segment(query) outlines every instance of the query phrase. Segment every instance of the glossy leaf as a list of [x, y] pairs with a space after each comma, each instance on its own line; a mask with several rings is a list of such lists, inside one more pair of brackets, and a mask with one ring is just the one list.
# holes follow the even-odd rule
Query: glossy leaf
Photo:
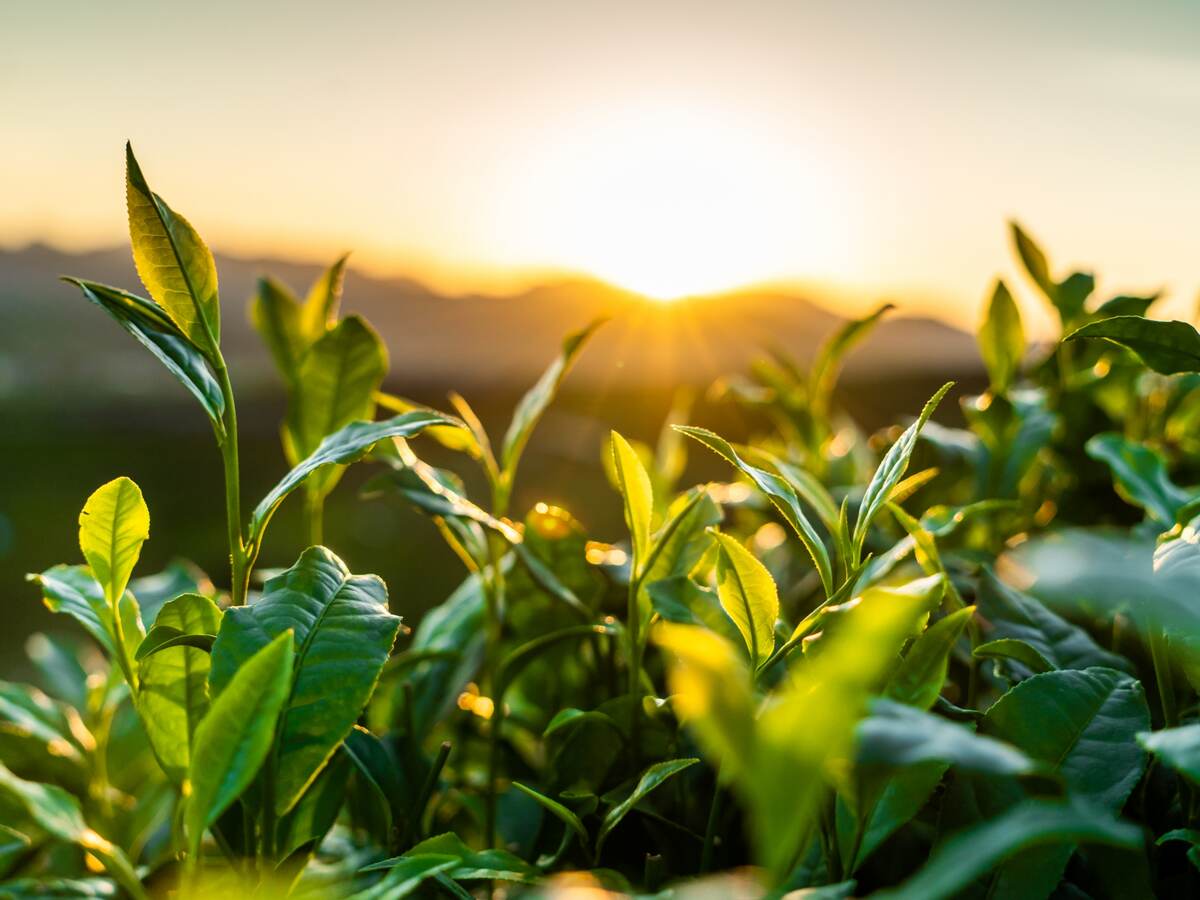
[[938, 900], [959, 895], [960, 891], [1018, 851], [1037, 846], [1070, 844], [1082, 842], [1126, 848], [1136, 847], [1142, 839], [1137, 826], [1119, 822], [1105, 811], [1081, 805], [1044, 800], [1027, 800], [994, 819], [955, 834], [939, 846], [916, 874], [897, 888], [880, 891], [872, 895], [879, 900]]
[[606, 813], [597, 835], [596, 846], [596, 854], [597, 860], [609, 835], [631, 810], [647, 796], [676, 774], [699, 762], [699, 759], [689, 758], [664, 761], [652, 765], [643, 772], [632, 792], [621, 802], [614, 806]]
[[[209, 701], [207, 682], [210, 666], [209, 652], [180, 643], [169, 646], [160, 644], [156, 651], [144, 655], [139, 647], [139, 690], [136, 700], [138, 712], [159, 763], [172, 781], [181, 785], [190, 767], [192, 745], [196, 729], [208, 709]], [[222, 614], [211, 599], [195, 594], [185, 594], [163, 605], [152, 633], [168, 627], [183, 637], [210, 637], [217, 633]]]
[[352, 463], [377, 442], [390, 438], [411, 437], [429, 426], [452, 425], [457, 424], [441, 414], [419, 411], [400, 415], [380, 422], [355, 421], [325, 438], [314, 452], [292, 469], [263, 499], [252, 512], [247, 533], [247, 543], [252, 547], [258, 547], [267, 524], [281, 502], [313, 474], [328, 465]]
[[244, 662], [217, 696], [215, 690], [211, 706], [195, 732], [189, 769], [184, 791], [187, 801], [184, 815], [190, 855], [198, 855], [203, 834], [252, 782], [271, 750], [277, 720], [289, 695], [294, 661], [294, 642], [291, 632], [284, 632]]
[[1025, 351], [1025, 337], [1019, 310], [1004, 281], [997, 281], [990, 301], [986, 318], [979, 332], [978, 339], [981, 353], [990, 378], [992, 392], [1005, 393], [1018, 374]]
[[394, 643], [401, 620], [387, 612], [387, 589], [377, 576], [352, 576], [341, 560], [322, 546], [307, 549], [293, 567], [267, 581], [261, 596], [253, 605], [228, 609], [213, 649], [209, 685], [217, 699], [254, 654], [284, 633], [295, 633], [295, 676], [282, 714], [275, 777], [277, 813], [287, 813], [353, 727], [366, 704]]
[[948, 382], [939, 389], [925, 405], [916, 421], [909, 426], [889, 449], [880, 463], [865, 490], [859, 508], [853, 534], [853, 545], [856, 551], [861, 550], [871, 523], [887, 502], [892, 491], [904, 476], [922, 429], [942, 399], [952, 386], [953, 382]]
[[813, 561], [827, 596], [831, 596], [834, 591], [832, 567], [828, 551], [819, 535], [804, 512], [795, 489], [781, 477], [746, 463], [729, 443], [716, 434], [706, 429], [687, 426], [675, 426], [676, 430], [696, 440], [725, 459], [746, 476], [761, 490], [793, 529], [804, 545]]
[[1178, 512], [1191, 498], [1190, 494], [1172, 482], [1167, 472], [1166, 462], [1158, 452], [1142, 443], [1129, 440], [1116, 433], [1109, 432], [1095, 435], [1086, 442], [1087, 455], [1109, 466], [1119, 493], [1129, 502], [1142, 508], [1165, 529], [1175, 524]]
[[889, 681], [886, 691], [888, 697], [923, 710], [929, 710], [938, 698], [946, 679], [951, 651], [975, 610], [972, 605], [947, 615], [929, 627], [915, 640]]
[[219, 384], [208, 366], [204, 355], [166, 314], [152, 302], [116, 288], [79, 279], [66, 277], [66, 281], [79, 287], [87, 299], [106, 311], [125, 330], [154, 355], [199, 402], [218, 432], [223, 434], [224, 398]]
[[1136, 736], [1139, 744], [1172, 768], [1186, 775], [1192, 781], [1200, 785], [1200, 724], [1190, 724], [1179, 727], [1165, 729], [1155, 732], [1141, 732]]
[[499, 461], [502, 468], [511, 477], [514, 468], [535, 427], [556, 394], [561, 383], [568, 373], [587, 340], [604, 323], [605, 319], [597, 319], [581, 330], [567, 336], [563, 341], [560, 353], [535, 384], [522, 398], [516, 408], [503, 442]]
[[133, 154], [131, 146], [126, 144], [126, 189], [130, 234], [134, 260], [140, 277], [150, 295], [175, 323], [191, 342], [208, 353], [215, 353], [220, 339], [220, 313], [217, 272], [211, 252], [189, 222], [170, 208], [163, 199], [151, 191]]
[[101, 585], [110, 608], [115, 609], [118, 598], [123, 596], [143, 544], [149, 535], [149, 513], [140, 489], [130, 478], [120, 477], [101, 486], [89, 497], [79, 517], [79, 544], [94, 576]]
[[1087, 324], [1068, 335], [1064, 340], [1091, 339], [1103, 339], [1132, 351], [1152, 370], [1166, 375], [1190, 372], [1200, 372], [1200, 335], [1192, 325], [1181, 321], [1159, 321], [1136, 316], [1116, 316]]
[[774, 579], [764, 565], [735, 537], [714, 530], [710, 531], [720, 550], [717, 566], [717, 593], [723, 609], [738, 628], [754, 665], [761, 665], [774, 651], [774, 626], [779, 614], [779, 600]]
[[1142, 775], [1146, 755], [1134, 738], [1149, 727], [1149, 713], [1140, 683], [1125, 672], [1095, 667], [1086, 669], [1054, 671], [1030, 677], [1016, 685], [989, 708], [981, 724], [981, 732], [1012, 743], [1033, 758], [1050, 764], [1063, 778], [1072, 793], [1106, 810], [1118, 811]]

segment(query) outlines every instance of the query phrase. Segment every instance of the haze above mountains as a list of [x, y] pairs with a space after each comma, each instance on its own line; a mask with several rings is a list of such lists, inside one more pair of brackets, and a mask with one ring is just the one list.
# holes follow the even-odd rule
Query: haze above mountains
[[[377, 328], [391, 352], [390, 386], [400, 392], [431, 396], [447, 390], [509, 392], [531, 384], [555, 353], [562, 336], [601, 315], [611, 318], [579, 362], [571, 384], [587, 390], [662, 390], [678, 384], [704, 388], [720, 375], [741, 371], [768, 346], [779, 347], [800, 360], [809, 359], [820, 341], [840, 323], [841, 316], [806, 299], [780, 292], [749, 290], [658, 304], [595, 280], [564, 280], [508, 296], [442, 296], [414, 280], [371, 278], [350, 267], [346, 279], [342, 313], [361, 313]], [[126, 248], [71, 254], [39, 243], [17, 250], [0, 250], [0, 401], [20, 407], [56, 394], [60, 410], [82, 405], [105, 405], [132, 396], [185, 403], [186, 396], [118, 326], [58, 278], [66, 273], [143, 292]], [[981, 370], [973, 338], [948, 324], [926, 318], [906, 318], [899, 309], [850, 357], [845, 377], [852, 382], [870, 382], [901, 374], [918, 378], [933, 371], [969, 374]], [[254, 396], [280, 387], [248, 319], [247, 310], [257, 277], [269, 273], [303, 295], [321, 267], [283, 260], [245, 259], [217, 254], [223, 307], [223, 345], [239, 393]]]

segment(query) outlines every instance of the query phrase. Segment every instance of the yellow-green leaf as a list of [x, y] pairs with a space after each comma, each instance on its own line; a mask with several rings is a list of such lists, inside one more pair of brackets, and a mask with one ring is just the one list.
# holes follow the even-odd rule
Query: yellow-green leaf
[[997, 281], [988, 308], [987, 317], [980, 329], [978, 339], [981, 354], [990, 377], [991, 389], [997, 393], [1003, 393], [1008, 389], [1019, 372], [1020, 365], [1025, 352], [1025, 337], [1019, 310], [1010, 292], [1003, 281]]
[[774, 625], [779, 613], [779, 603], [776, 585], [770, 573], [762, 563], [734, 537], [711, 528], [710, 532], [720, 548], [717, 566], [717, 592], [722, 607], [736, 625], [744, 640], [754, 665], [759, 665], [770, 656], [774, 648]]
[[139, 487], [128, 477], [120, 477], [100, 487], [88, 499], [79, 517], [79, 545], [97, 581], [102, 587], [110, 609], [115, 609], [118, 599], [122, 597], [143, 544], [149, 535], [149, 513]]
[[150, 295], [192, 342], [207, 352], [215, 352], [220, 339], [220, 316], [217, 273], [212, 253], [189, 222], [170, 208], [163, 199], [150, 190], [130, 146], [126, 145], [126, 181], [128, 214], [132, 251], [138, 274]]
[[651, 481], [636, 452], [626, 439], [614, 430], [611, 434], [611, 448], [618, 485], [624, 501], [625, 520], [630, 534], [633, 565], [632, 571], [637, 575], [645, 563], [649, 546], [653, 508], [653, 497]]

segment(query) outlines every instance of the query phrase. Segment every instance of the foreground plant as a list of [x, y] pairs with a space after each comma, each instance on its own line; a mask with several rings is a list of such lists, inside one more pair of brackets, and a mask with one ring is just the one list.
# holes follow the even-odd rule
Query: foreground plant
[[[196, 232], [151, 191], [129, 153], [131, 242], [151, 300], [90, 282], [74, 282], [164, 363], [206, 409], [224, 461], [231, 578], [224, 592], [187, 564], [135, 578], [152, 520], [138, 485], [119, 477], [88, 497], [78, 523], [82, 564], [56, 566], [34, 576], [47, 606], [83, 626], [83, 639], [33, 637], [27, 650], [45, 688], [0, 682], [0, 895], [146, 896], [171, 894], [375, 898], [552, 893], [572, 886], [631, 893], [906, 897], [1186, 896], [1200, 887], [1200, 620], [1196, 612], [1197, 499], [1200, 336], [1190, 325], [1142, 319], [1154, 297], [1091, 302], [1092, 276], [1055, 277], [1037, 244], [1014, 226], [1015, 245], [1033, 286], [1058, 311], [1066, 339], [1043, 358], [1031, 358], [1013, 292], [997, 283], [979, 337], [989, 390], [958, 399], [966, 427], [940, 424], [952, 385], [943, 385], [908, 424], [869, 437], [836, 403], [836, 380], [845, 356], [887, 310], [844, 325], [805, 367], [780, 352], [720, 392], [759, 426], [747, 445], [686, 422], [686, 403], [671, 412], [656, 449], [613, 431], [602, 454], [623, 513], [624, 532], [596, 541], [570, 512], [541, 502], [521, 511], [514, 488], [525, 448], [598, 322], [568, 337], [541, 379], [524, 395], [496, 446], [465, 399], [453, 393], [454, 418], [383, 390], [386, 352], [365, 321], [338, 317], [342, 260], [300, 302], [279, 282], [261, 282], [252, 315], [289, 389], [283, 448], [292, 468], [246, 517], [241, 512], [234, 397], [221, 353], [216, 267]], [[404, 637], [379, 578], [354, 574], [320, 542], [323, 503], [344, 466], [365, 457], [383, 467], [366, 491], [425, 511], [467, 570], [463, 584]], [[303, 494], [311, 545], [251, 596], [250, 577], [273, 512], [295, 490]], [[482, 470], [487, 499], [472, 501], [457, 473], [425, 463], [411, 442], [421, 435]], [[732, 479], [676, 490], [691, 441], [710, 451], [695, 462]]]

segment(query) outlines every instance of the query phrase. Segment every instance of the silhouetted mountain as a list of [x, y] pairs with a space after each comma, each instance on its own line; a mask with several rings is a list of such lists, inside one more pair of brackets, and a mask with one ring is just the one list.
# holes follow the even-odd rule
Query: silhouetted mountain
[[[841, 319], [836, 314], [802, 298], [776, 291], [750, 290], [660, 304], [591, 279], [563, 280], [509, 296], [444, 296], [409, 278], [372, 279], [350, 268], [346, 280], [344, 312], [362, 312], [382, 334], [391, 354], [391, 386], [403, 392], [514, 390], [534, 381], [565, 334], [602, 315], [612, 318], [583, 357], [571, 383], [577, 387], [633, 391], [685, 384], [703, 388], [719, 375], [741, 370], [767, 346], [779, 347], [804, 361]], [[184, 401], [185, 394], [159, 372], [157, 363], [58, 275], [70, 274], [141, 291], [128, 251], [124, 248], [73, 254], [38, 244], [0, 253], [0, 400], [11, 403], [40, 402], [50, 393], [64, 409], [131, 396]], [[980, 365], [972, 338], [937, 320], [896, 317], [884, 323], [850, 359], [845, 377], [853, 383], [901, 373], [910, 378], [937, 372], [977, 373]], [[249, 324], [246, 311], [256, 277], [268, 272], [303, 293], [321, 267], [282, 260], [248, 259], [217, 255], [223, 314], [223, 345], [240, 394], [252, 395], [279, 388], [269, 362]]]

